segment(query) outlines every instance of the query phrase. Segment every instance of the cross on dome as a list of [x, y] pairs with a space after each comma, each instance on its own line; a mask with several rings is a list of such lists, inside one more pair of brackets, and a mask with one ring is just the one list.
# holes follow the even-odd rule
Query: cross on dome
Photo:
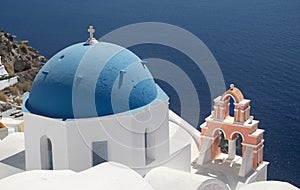
[[93, 26], [90, 26], [88, 30], [88, 31], [90, 34], [90, 39], [94, 38], [93, 35], [95, 32], [95, 28], [94, 30]]
[[98, 42], [94, 37], [95, 30], [93, 26], [89, 26], [88, 31], [90, 36], [87, 41], [88, 44], [91, 44], [98, 43]]

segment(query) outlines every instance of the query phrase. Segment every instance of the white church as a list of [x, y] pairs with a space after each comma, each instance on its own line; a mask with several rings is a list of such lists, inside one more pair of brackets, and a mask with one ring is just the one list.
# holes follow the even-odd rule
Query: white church
[[[268, 162], [263, 162], [263, 130], [258, 129], [258, 122], [250, 114], [250, 100], [244, 99], [243, 94], [237, 88], [232, 85], [229, 90], [215, 99], [214, 111], [201, 126], [202, 134], [194, 127], [189, 124], [169, 109], [169, 97], [155, 82], [145, 62], [132, 52], [127, 49], [117, 45], [96, 40], [93, 35], [94, 29], [89, 27], [90, 36], [87, 41], [70, 46], [60, 51], [49, 60], [41, 69], [34, 80], [30, 93], [25, 94], [23, 100], [24, 122], [25, 163], [27, 172], [23, 172], [0, 180], [0, 188], [5, 187], [16, 189], [27, 184], [35, 184], [33, 189], [51, 189], [60, 188], [84, 189], [81, 184], [89, 184], [90, 189], [96, 188], [113, 189], [221, 189], [227, 190], [234, 189], [247, 189], [248, 184], [255, 182], [257, 189], [271, 187], [271, 188], [293, 186], [282, 182], [271, 183], [266, 182]], [[242, 137], [242, 156], [235, 155], [237, 138]], [[228, 153], [221, 152], [220, 145], [225, 140], [229, 141]], [[229, 115], [229, 97], [234, 99], [234, 116]], [[21, 183], [15, 184], [16, 179]]]
[[187, 138], [182, 141], [171, 142], [169, 134], [169, 98], [154, 81], [149, 70], [135, 54], [124, 48], [114, 44], [103, 42], [99, 42], [94, 38], [91, 30], [91, 37], [85, 42], [73, 45], [59, 52], [48, 61], [37, 75], [33, 83], [31, 91], [24, 105], [27, 111], [24, 117], [24, 124], [26, 155], [26, 168], [30, 170], [37, 169], [70, 169], [76, 171], [81, 171], [106, 161], [112, 161], [124, 164], [132, 168], [143, 176], [153, 167], [164, 165], [186, 171], [190, 170], [190, 142]]

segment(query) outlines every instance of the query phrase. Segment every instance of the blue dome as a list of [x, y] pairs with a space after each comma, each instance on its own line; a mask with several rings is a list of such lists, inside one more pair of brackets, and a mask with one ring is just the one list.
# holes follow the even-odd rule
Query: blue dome
[[41, 69], [33, 82], [31, 91], [25, 105], [28, 111], [35, 114], [55, 118], [85, 118], [109, 115], [139, 108], [148, 104], [157, 98], [157, 86], [154, 81], [151, 74], [145, 65], [141, 63], [140, 58], [127, 49], [111, 43], [101, 42], [94, 44], [79, 43], [66, 48], [54, 55]]

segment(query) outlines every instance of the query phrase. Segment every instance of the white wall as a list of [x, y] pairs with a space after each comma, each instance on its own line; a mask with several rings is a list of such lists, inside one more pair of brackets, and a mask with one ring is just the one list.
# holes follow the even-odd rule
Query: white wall
[[104, 117], [85, 119], [79, 119], [72, 121], [67, 121], [68, 141], [68, 152], [70, 159], [70, 168], [79, 171], [86, 169], [92, 166], [92, 142], [99, 141], [108, 141], [108, 160], [121, 163], [133, 168], [143, 167], [146, 165], [145, 148], [145, 132], [147, 127], [148, 136], [152, 138], [152, 142], [148, 144], [153, 152], [154, 162], [159, 162], [169, 157], [169, 146], [168, 141], [169, 137], [168, 122], [168, 100], [155, 102], [150, 105], [139, 109], [136, 113], [130, 112]]
[[40, 142], [40, 138], [45, 135], [51, 140], [53, 152], [53, 161], [54, 169], [64, 169], [68, 168], [76, 171], [80, 171], [92, 167], [92, 143], [96, 141], [107, 141], [108, 145], [108, 160], [122, 163], [130, 167], [135, 168], [143, 167], [146, 165], [145, 150], [145, 134], [146, 127], [149, 134], [152, 139], [148, 146], [152, 146], [151, 148], [154, 156], [155, 162], [160, 162], [168, 159], [169, 151], [168, 100], [157, 100], [146, 106], [133, 111], [114, 115], [96, 118], [79, 119], [67, 121], [63, 121], [49, 118], [29, 113], [25, 113], [24, 118], [25, 145], [26, 147], [26, 165], [28, 170], [41, 168]]
[[0, 128], [0, 140], [4, 139], [8, 134], [8, 129], [6, 128]]
[[[0, 77], [3, 76], [8, 76], [8, 72], [6, 70], [4, 65], [1, 65], [1, 61], [0, 64]], [[0, 59], [1, 59], [1, 58], [0, 57]]]
[[[162, 165], [165, 165], [186, 171], [190, 170], [191, 150], [190, 144], [186, 144], [187, 141], [174, 152], [170, 156], [169, 118], [169, 104], [168, 99], [163, 100], [157, 99], [148, 105], [131, 111], [104, 117], [79, 119], [63, 121], [56, 119], [49, 118], [29, 113], [25, 113], [24, 118], [25, 145], [26, 147], [26, 164], [27, 170], [37, 169], [41, 169], [40, 141], [41, 137], [45, 135], [51, 140], [52, 144], [54, 169], [70, 169], [76, 171], [81, 171], [89, 168], [93, 166], [92, 142], [107, 141], [108, 149], [108, 161], [112, 161], [124, 164], [132, 168], [142, 175], [146, 174], [151, 168]], [[147, 128], [148, 138], [148, 154], [151, 158], [151, 162], [146, 158], [145, 141], [145, 132]]]
[[26, 166], [26, 170], [41, 169], [41, 151], [40, 143], [41, 137], [45, 135], [51, 140], [53, 153], [53, 163], [54, 169], [68, 169], [69, 167], [68, 159], [67, 134], [67, 128], [64, 122], [58, 120], [40, 116], [24, 112], [24, 124], [25, 144]]
[[2, 90], [7, 87], [11, 86], [17, 83], [18, 81], [17, 77], [16, 76], [9, 79], [1, 80], [0, 81], [0, 90]]

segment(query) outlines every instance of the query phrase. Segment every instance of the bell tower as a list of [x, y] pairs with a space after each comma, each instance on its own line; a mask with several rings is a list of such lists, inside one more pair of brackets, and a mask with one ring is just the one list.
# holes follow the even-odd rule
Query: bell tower
[[[201, 149], [198, 160], [198, 165], [204, 165], [210, 162], [214, 162], [216, 160], [220, 160], [224, 163], [230, 163], [231, 166], [235, 164], [237, 165], [238, 172], [238, 176], [244, 177], [252, 171], [256, 170], [263, 161], [263, 155], [264, 141], [263, 136], [264, 130], [258, 128], [259, 121], [255, 120], [253, 116], [250, 115], [250, 100], [245, 99], [241, 91], [232, 84], [231, 84], [229, 89], [222, 95], [214, 99], [214, 107], [210, 116], [206, 118], [206, 122], [201, 125]], [[236, 155], [237, 144], [241, 148], [242, 155], [240, 156]], [[233, 107], [233, 116], [230, 115], [230, 108]], [[231, 106], [230, 98], [233, 101]], [[240, 137], [239, 141], [237, 142], [238, 137]], [[227, 151], [221, 151], [225, 149]]]

